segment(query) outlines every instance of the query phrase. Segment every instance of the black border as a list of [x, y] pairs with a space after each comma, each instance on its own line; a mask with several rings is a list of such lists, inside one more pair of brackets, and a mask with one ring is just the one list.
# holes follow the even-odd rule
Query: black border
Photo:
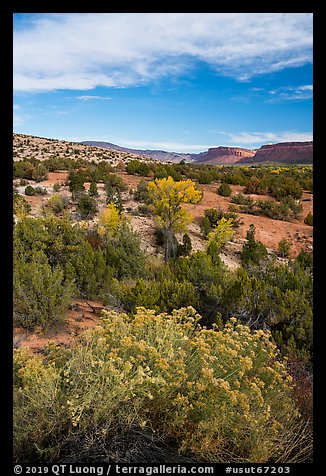
[[[2, 174], [6, 179], [0, 188], [2, 209], [2, 251], [3, 275], [1, 290], [3, 294], [2, 305], [2, 316], [1, 331], [0, 360], [4, 376], [1, 380], [1, 395], [3, 399], [0, 424], [1, 432], [1, 457], [0, 462], [1, 474], [12, 474], [12, 353], [12, 327], [11, 323], [12, 307], [12, 233], [13, 226], [12, 209], [12, 147], [13, 93], [12, 89], [13, 79], [13, 13], [103, 13], [103, 4], [87, 6], [75, 1], [46, 3], [38, 0], [29, 3], [21, 1], [1, 2], [0, 22], [1, 26], [0, 30], [2, 51], [1, 60], [2, 65], [0, 77], [2, 96], [1, 102], [4, 113], [0, 128], [1, 144], [1, 158]], [[326, 160], [322, 151], [321, 116], [321, 101], [322, 83], [321, 68], [323, 64], [321, 34], [323, 26], [320, 2], [309, 2], [303, 11], [301, 4], [300, 11], [314, 13], [314, 102], [313, 121], [315, 158], [314, 165], [314, 312], [314, 462], [308, 466], [305, 464], [291, 465], [291, 474], [297, 474], [301, 467], [303, 474], [309, 474], [314, 466], [323, 462], [322, 457], [323, 452], [322, 441], [323, 430], [320, 412], [320, 398], [323, 393], [323, 367], [321, 350], [325, 338], [320, 327], [324, 318], [321, 314], [321, 299], [323, 288], [323, 272], [321, 255], [323, 240], [323, 235], [321, 227], [323, 210], [322, 193], [325, 177], [323, 173], [323, 164]], [[271, 8], [261, 5], [257, 7], [246, 5], [251, 11], [246, 13], [262, 12], [277, 12], [281, 10], [298, 12], [298, 5], [287, 7], [284, 2], [273, 3]], [[139, 5], [140, 9], [152, 11], [153, 3], [146, 8]], [[121, 11], [118, 4], [108, 6], [117, 9], [116, 13]], [[225, 465], [212, 465], [215, 467], [219, 466], [223, 475]], [[169, 11], [169, 4], [164, 2], [164, 7]], [[183, 9], [173, 4], [173, 8]], [[258, 466], [255, 464], [239, 466]]]

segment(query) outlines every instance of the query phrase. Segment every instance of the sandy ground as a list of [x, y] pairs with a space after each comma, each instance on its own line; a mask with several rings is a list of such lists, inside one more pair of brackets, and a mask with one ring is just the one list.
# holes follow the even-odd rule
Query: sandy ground
[[72, 304], [74, 308], [67, 311], [65, 317], [65, 322], [46, 332], [38, 331], [27, 331], [19, 327], [14, 328], [13, 335], [13, 340], [15, 348], [22, 347], [28, 347], [32, 353], [36, 353], [43, 349], [45, 345], [51, 342], [65, 346], [69, 345], [75, 336], [86, 330], [94, 327], [100, 323], [99, 315], [94, 313], [87, 303], [88, 302], [93, 306], [102, 307], [101, 303], [89, 300], [74, 300]]

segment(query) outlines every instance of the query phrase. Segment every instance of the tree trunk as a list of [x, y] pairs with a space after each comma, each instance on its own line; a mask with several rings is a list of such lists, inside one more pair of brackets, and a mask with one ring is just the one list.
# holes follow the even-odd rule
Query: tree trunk
[[175, 238], [173, 232], [169, 229], [165, 229], [165, 236], [166, 240], [165, 245], [165, 262], [166, 264], [171, 257], [175, 260], [176, 256], [176, 247]]

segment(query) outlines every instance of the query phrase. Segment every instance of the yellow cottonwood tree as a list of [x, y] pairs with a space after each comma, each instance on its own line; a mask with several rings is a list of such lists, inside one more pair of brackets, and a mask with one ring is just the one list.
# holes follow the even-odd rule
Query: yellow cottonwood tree
[[158, 225], [161, 226], [165, 234], [166, 241], [165, 254], [166, 262], [171, 256], [175, 257], [176, 253], [175, 244], [175, 233], [180, 232], [185, 230], [187, 226], [191, 221], [191, 214], [181, 205], [188, 203], [196, 204], [202, 199], [202, 192], [196, 189], [196, 185], [191, 179], [176, 182], [170, 175], [168, 178], [158, 179], [149, 183], [148, 186], [149, 197]]

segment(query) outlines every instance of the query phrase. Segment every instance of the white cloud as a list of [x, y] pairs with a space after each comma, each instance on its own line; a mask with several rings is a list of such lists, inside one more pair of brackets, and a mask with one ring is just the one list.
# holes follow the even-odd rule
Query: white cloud
[[293, 86], [282, 87], [275, 90], [268, 91], [272, 97], [268, 102], [292, 101], [300, 101], [310, 99], [313, 97], [313, 85], [304, 85], [292, 87]]
[[113, 99], [110, 97], [106, 97], [95, 95], [80, 95], [82, 96], [77, 96], [76, 99], [83, 100], [83, 101], [98, 100], [109, 100]]
[[293, 67], [312, 62], [312, 13], [115, 13], [73, 14], [40, 14], [33, 24], [16, 29], [14, 36], [14, 88], [20, 91], [44, 91], [58, 89], [88, 90], [97, 86], [120, 87], [143, 84], [166, 76], [173, 77], [190, 70], [196, 60], [203, 61], [221, 74], [228, 75], [241, 80], [248, 80], [254, 75], [276, 71], [286, 67]]
[[292, 142], [296, 142], [313, 141], [313, 134], [310, 132], [306, 132], [287, 131], [278, 133], [272, 132], [247, 132], [233, 133], [223, 132], [228, 137], [227, 141], [231, 146], [231, 144], [235, 146], [239, 145], [248, 146], [252, 146], [263, 145], [269, 143]]

